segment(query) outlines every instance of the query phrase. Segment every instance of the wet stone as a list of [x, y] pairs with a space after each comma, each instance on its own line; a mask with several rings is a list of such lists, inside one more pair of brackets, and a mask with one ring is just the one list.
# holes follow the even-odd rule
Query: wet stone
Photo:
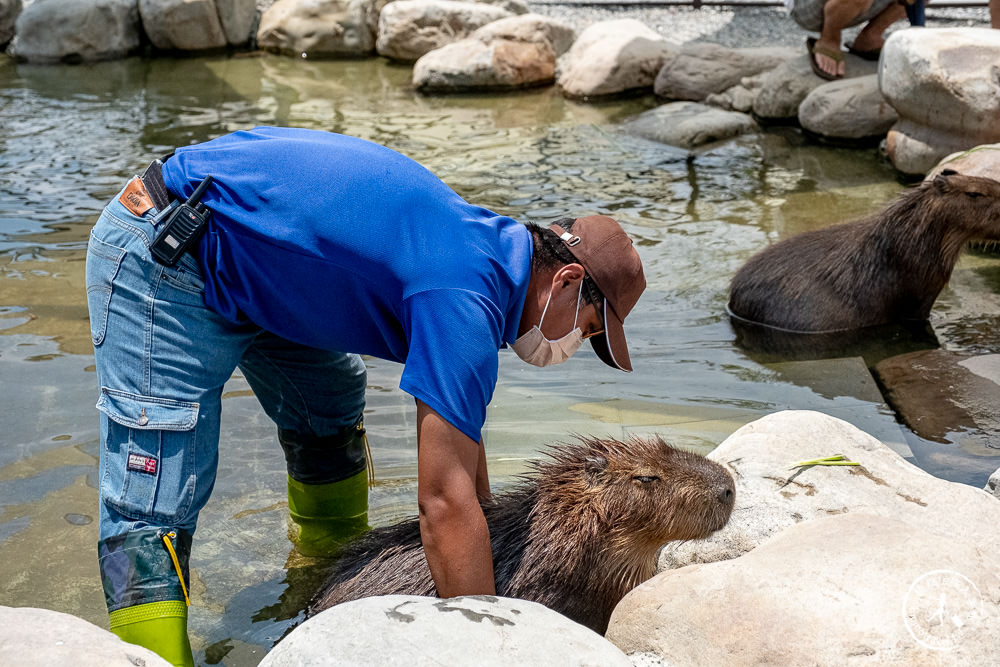
[[692, 102], [675, 102], [659, 106], [643, 113], [623, 125], [624, 132], [663, 143], [686, 148], [692, 148], [756, 131], [758, 126], [748, 114], [732, 111], [727, 111]]
[[953, 442], [968, 452], [980, 456], [995, 456], [1000, 463], [1000, 375], [998, 371], [999, 355], [968, 356], [938, 349], [920, 351], [889, 358], [877, 364], [875, 370], [887, 400], [902, 420], [918, 436], [934, 442]]

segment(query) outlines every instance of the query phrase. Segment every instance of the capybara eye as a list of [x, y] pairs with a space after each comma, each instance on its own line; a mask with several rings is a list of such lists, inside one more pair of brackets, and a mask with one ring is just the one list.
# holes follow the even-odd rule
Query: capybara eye
[[971, 198], [975, 198], [982, 197], [984, 193], [973, 191], [968, 191], [964, 194]]
[[642, 483], [647, 484], [659, 480], [660, 478], [656, 476], [634, 476], [633, 479]]

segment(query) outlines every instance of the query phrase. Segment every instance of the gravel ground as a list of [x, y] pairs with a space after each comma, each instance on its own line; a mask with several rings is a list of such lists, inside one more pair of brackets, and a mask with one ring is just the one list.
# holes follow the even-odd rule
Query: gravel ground
[[[532, 11], [562, 20], [579, 31], [594, 22], [627, 17], [638, 19], [671, 40], [680, 43], [695, 41], [709, 41], [732, 47], [770, 46], [775, 45], [795, 46], [803, 45], [807, 33], [789, 18], [783, 6], [766, 7], [716, 6], [697, 8], [686, 6], [653, 6], [640, 0], [624, 5], [613, 1], [588, 0], [586, 5], [569, 2], [528, 2]], [[943, 7], [935, 9], [932, 4], [927, 10], [927, 27], [944, 27], [967, 26], [989, 27], [989, 16], [986, 6], [967, 8]], [[844, 31], [845, 41], [850, 41], [861, 26]], [[894, 29], [907, 28], [906, 21], [898, 22]]]

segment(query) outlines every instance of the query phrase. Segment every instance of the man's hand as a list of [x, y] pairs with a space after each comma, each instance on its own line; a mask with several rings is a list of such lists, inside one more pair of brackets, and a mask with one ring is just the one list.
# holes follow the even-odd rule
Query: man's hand
[[418, 498], [420, 529], [426, 558], [439, 595], [445, 597], [479, 594], [496, 595], [488, 528], [476, 493], [488, 490], [482, 446], [466, 436], [423, 402], [417, 400], [418, 470]]

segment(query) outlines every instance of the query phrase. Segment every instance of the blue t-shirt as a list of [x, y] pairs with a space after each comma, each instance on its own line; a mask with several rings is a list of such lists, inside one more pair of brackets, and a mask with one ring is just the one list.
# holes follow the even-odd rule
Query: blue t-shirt
[[478, 441], [497, 379], [499, 348], [515, 339], [529, 279], [532, 245], [529, 231], [515, 220], [469, 204], [420, 164], [385, 147], [361, 139], [313, 130], [261, 127], [180, 149], [164, 164], [163, 177], [168, 190], [185, 199], [209, 173], [214, 179], [202, 200], [214, 213], [196, 253], [205, 274], [206, 306], [233, 323], [249, 321], [288, 340], [319, 348], [370, 355], [405, 363], [400, 388], [421, 400], [473, 440]]

